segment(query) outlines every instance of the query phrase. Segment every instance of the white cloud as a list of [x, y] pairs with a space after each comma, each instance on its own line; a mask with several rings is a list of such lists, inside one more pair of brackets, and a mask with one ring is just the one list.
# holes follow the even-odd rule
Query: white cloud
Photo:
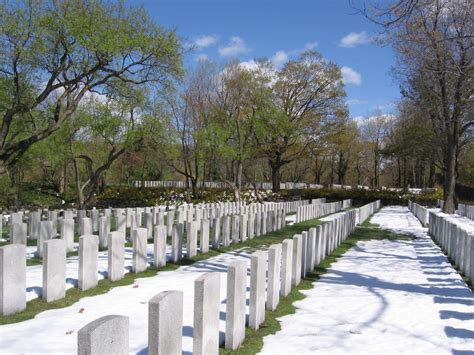
[[251, 60], [249, 61], [240, 62], [239, 65], [240, 66], [244, 68], [244, 69], [252, 71], [257, 69], [258, 67], [257, 63], [253, 60]]
[[349, 105], [353, 105], [366, 104], [369, 102], [365, 100], [355, 99], [347, 99], [346, 102]]
[[345, 66], [341, 67], [342, 79], [345, 84], [349, 84], [360, 85], [362, 82], [362, 78], [360, 73], [349, 67]]
[[273, 64], [274, 62], [275, 67], [279, 67], [281, 66], [288, 61], [289, 58], [287, 53], [284, 51], [280, 50], [279, 52], [278, 50], [272, 58]]
[[246, 45], [244, 40], [237, 36], [231, 37], [231, 38], [228, 46], [222, 47], [218, 50], [219, 54], [224, 57], [230, 57], [248, 53], [250, 50]]
[[316, 42], [309, 42], [304, 45], [303, 51], [313, 50], [318, 46], [318, 42], [314, 41]]
[[382, 118], [386, 123], [394, 121], [395, 121], [399, 118], [396, 115], [388, 113], [383, 113], [379, 115], [363, 116], [356, 116], [352, 118], [352, 121], [356, 122], [357, 126], [361, 127], [366, 125], [374, 121], [379, 120]]
[[214, 44], [218, 41], [218, 36], [216, 35], [202, 35], [195, 40], [194, 45], [199, 49], [203, 48], [208, 47]]
[[200, 54], [196, 57], [196, 61], [198, 61], [199, 62], [208, 60], [208, 55], [204, 54]]
[[358, 45], [363, 44], [370, 43], [371, 39], [370, 38], [365, 31], [363, 31], [358, 33], [356, 32], [352, 32], [347, 35], [341, 39], [339, 46], [341, 47], [348, 48], [352, 48]]

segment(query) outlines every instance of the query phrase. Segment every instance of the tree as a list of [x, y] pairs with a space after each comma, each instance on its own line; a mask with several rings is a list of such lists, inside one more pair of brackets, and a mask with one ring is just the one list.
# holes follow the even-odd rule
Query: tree
[[268, 76], [268, 83], [271, 87], [273, 92], [272, 101], [265, 113], [257, 122], [256, 135], [257, 144], [268, 161], [271, 170], [273, 190], [278, 191], [280, 187], [280, 171], [281, 167], [291, 162], [304, 152], [309, 142], [320, 134], [325, 123], [336, 120], [347, 115], [347, 109], [343, 100], [345, 93], [340, 71], [336, 65], [323, 58], [319, 53], [312, 51], [302, 53], [298, 60], [288, 61], [281, 70], [276, 71], [272, 68], [266, 69]]
[[117, 81], [139, 85], [149, 83], [163, 86], [181, 75], [181, 45], [174, 32], [163, 29], [150, 20], [144, 10], [126, 7], [122, 2], [99, 0], [35, 0], [26, 2], [5, 1], [0, 4], [0, 95], [0, 115], [2, 119], [0, 130], [0, 161], [3, 168], [10, 167], [34, 144], [46, 138], [56, 131], [72, 116], [88, 93], [95, 92], [108, 93]]
[[391, 116], [383, 115], [379, 110], [366, 120], [361, 127], [363, 140], [366, 142], [371, 152], [373, 172], [372, 187], [375, 188], [380, 188], [380, 170], [382, 154], [384, 147], [384, 140], [387, 135], [389, 127]]
[[166, 160], [175, 171], [186, 178], [186, 182], [191, 184], [193, 197], [197, 197], [198, 193], [198, 182], [202, 175], [205, 156], [209, 143], [206, 138], [205, 130], [212, 114], [212, 97], [215, 92], [215, 72], [213, 67], [207, 65], [201, 61], [196, 69], [188, 71], [185, 83], [177, 94], [172, 94], [167, 96], [164, 110], [165, 114], [170, 120], [170, 128], [166, 150], [167, 156]]
[[471, 0], [450, 1], [442, 0], [397, 0], [381, 11], [372, 11], [372, 18], [378, 19], [387, 31], [387, 39], [393, 46], [398, 56], [397, 74], [402, 84], [404, 97], [412, 101], [422, 114], [430, 119], [442, 157], [440, 162], [443, 170], [444, 203], [443, 212], [453, 213], [455, 209], [455, 189], [458, 161], [463, 145], [472, 138], [473, 132], [472, 99], [474, 91], [472, 83], [473, 72], [474, 4]]
[[260, 98], [261, 90], [269, 90], [259, 85], [261, 84], [253, 71], [245, 68], [236, 62], [232, 62], [220, 73], [214, 103], [213, 119], [207, 130], [209, 140], [213, 141], [220, 156], [226, 159], [229, 163], [226, 176], [220, 173], [221, 180], [226, 181], [233, 187], [236, 201], [240, 201], [241, 195], [244, 162], [254, 156], [255, 150], [253, 144], [253, 134], [256, 120], [262, 107]]
[[67, 128], [70, 136], [70, 146], [71, 158], [73, 163], [79, 208], [83, 208], [93, 197], [97, 193], [105, 174], [119, 157], [142, 141], [143, 136], [138, 118], [145, 113], [139, 109], [142, 105], [143, 96], [136, 92], [135, 95], [131, 95], [125, 100], [120, 94], [115, 98], [111, 97], [102, 102], [102, 98], [92, 97], [87, 100], [87, 104], [79, 108]]

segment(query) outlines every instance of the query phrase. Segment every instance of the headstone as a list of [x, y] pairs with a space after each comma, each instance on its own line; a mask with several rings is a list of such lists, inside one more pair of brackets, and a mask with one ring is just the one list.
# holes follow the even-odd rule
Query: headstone
[[183, 226], [182, 222], [177, 224], [173, 225], [172, 232], [172, 253], [171, 258], [173, 262], [176, 262], [182, 259], [182, 248], [183, 230]]
[[200, 251], [201, 253], [205, 253], [209, 252], [209, 219], [202, 219], [201, 221], [200, 242]]
[[79, 237], [79, 265], [78, 286], [82, 291], [92, 288], [96, 287], [98, 283], [98, 250], [99, 242], [97, 236], [93, 235], [87, 235]]
[[37, 239], [39, 238], [40, 230], [41, 214], [39, 211], [35, 211], [30, 213], [30, 237], [33, 239]]
[[205, 273], [196, 279], [194, 285], [194, 312], [193, 335], [193, 354], [197, 355], [206, 354], [219, 354], [219, 326], [220, 304], [220, 273]]
[[186, 247], [187, 253], [186, 257], [191, 258], [197, 255], [197, 233], [196, 222], [192, 221], [191, 222], [187, 222], [186, 235]]
[[239, 223], [240, 218], [238, 215], [234, 215], [231, 218], [232, 233], [231, 231], [232, 238], [232, 243], [236, 244], [240, 242]]
[[147, 212], [146, 214], [145, 212], [145, 227], [147, 230], [147, 238], [149, 239], [153, 238], [153, 215], [151, 212]]
[[68, 253], [74, 251], [74, 220], [72, 219], [64, 219], [60, 221], [61, 230], [60, 228], [61, 239], [65, 240], [66, 245], [66, 249]]
[[98, 210], [94, 208], [91, 212], [91, 216], [92, 232], [95, 233], [99, 232], [99, 236], [100, 235], [100, 231], [99, 212]]
[[115, 315], [108, 315], [95, 320], [89, 323], [78, 331], [78, 355], [101, 355], [105, 354], [124, 355], [129, 354], [129, 318], [125, 316]]
[[247, 270], [246, 261], [241, 260], [239, 261], [234, 261], [229, 265], [227, 273], [227, 290], [226, 313], [225, 344], [226, 349], [236, 350], [241, 345], [244, 340], [245, 336], [246, 310], [246, 298], [247, 276]]
[[26, 245], [27, 243], [27, 233], [26, 228], [27, 230], [27, 224], [25, 223], [14, 223], [11, 227], [12, 231], [11, 234], [11, 238], [10, 240], [11, 244], [21, 244]]
[[37, 241], [37, 245], [38, 255], [39, 257], [43, 257], [43, 246], [45, 241], [55, 238], [56, 234], [53, 228], [53, 223], [50, 221], [42, 221], [40, 224], [40, 235], [38, 240]]
[[170, 236], [172, 235], [172, 228], [174, 224], [174, 211], [168, 211], [167, 216], [167, 235]]
[[230, 244], [230, 235], [231, 221], [231, 217], [227, 215], [223, 217], [223, 228], [222, 232], [223, 234], [222, 243], [223, 247], [228, 247]]
[[93, 233], [92, 222], [91, 218], [82, 218], [82, 230], [79, 235], [92, 235]]
[[292, 282], [292, 275], [293, 253], [293, 239], [285, 239], [282, 243], [282, 253], [281, 276], [281, 281], [280, 296], [287, 296], [291, 292]]
[[166, 226], [162, 225], [157, 225], [154, 229], [154, 267], [158, 268], [166, 266], [166, 247], [167, 231]]
[[132, 271], [135, 273], [144, 272], [147, 268], [147, 232], [146, 228], [138, 228], [132, 231], [133, 256], [133, 260]]
[[109, 233], [108, 239], [108, 279], [112, 281], [116, 281], [122, 279], [124, 276], [124, 254], [125, 234], [121, 232], [116, 231]]
[[99, 244], [100, 248], [107, 248], [107, 244], [108, 236], [111, 230], [110, 229], [110, 217], [108, 216], [101, 216], [99, 219]]
[[303, 231], [302, 234], [302, 246], [301, 261], [301, 265], [300, 270], [301, 268], [301, 278], [305, 278], [306, 276], [307, 259], [308, 255], [307, 251], [308, 247], [308, 235], [307, 231]]
[[126, 232], [126, 216], [122, 214], [118, 214], [116, 217], [116, 231], [123, 233], [125, 236]]
[[221, 221], [220, 217], [217, 217], [213, 219], [212, 234], [212, 247], [215, 248], [219, 248], [220, 242], [220, 228], [221, 230], [220, 221]]
[[268, 250], [268, 272], [267, 295], [267, 299], [266, 308], [269, 310], [274, 311], [279, 303], [280, 286], [281, 282], [280, 278], [281, 270], [281, 260], [282, 248], [281, 244], [276, 244], [271, 246]]
[[[182, 336], [183, 314], [183, 291], [164, 291], [155, 296], [149, 301], [148, 314], [148, 355], [182, 355]], [[166, 228], [163, 233], [166, 235]]]
[[302, 252], [302, 235], [295, 235], [293, 238], [293, 249], [292, 272], [292, 285], [295, 286], [299, 284], [301, 280], [301, 266], [302, 262], [301, 258]]
[[250, 294], [249, 326], [253, 329], [259, 329], [260, 324], [265, 320], [265, 299], [266, 277], [266, 254], [262, 251], [256, 251], [251, 256], [251, 261]]
[[60, 239], [51, 239], [43, 242], [43, 279], [42, 298], [46, 300], [46, 302], [51, 302], [65, 297], [66, 287], [65, 289], [66, 267], [66, 242]]
[[0, 315], [7, 316], [21, 311], [26, 308], [26, 246], [21, 244], [11, 244], [0, 247]]

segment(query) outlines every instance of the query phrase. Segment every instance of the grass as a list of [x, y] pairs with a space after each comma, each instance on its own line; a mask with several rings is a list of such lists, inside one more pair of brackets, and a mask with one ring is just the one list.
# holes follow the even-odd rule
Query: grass
[[298, 286], [294, 287], [288, 296], [284, 297], [280, 297], [280, 303], [275, 311], [266, 311], [265, 321], [257, 331], [247, 327], [245, 340], [241, 347], [234, 351], [222, 348], [220, 350], [220, 354], [254, 354], [260, 352], [263, 346], [263, 338], [268, 335], [274, 334], [281, 329], [278, 319], [283, 316], [295, 313], [296, 309], [293, 303], [306, 297], [300, 291], [309, 289], [313, 287], [313, 282], [317, 281], [321, 276], [327, 272], [329, 267], [339, 258], [359, 241], [378, 240], [386, 239], [394, 241], [397, 240], [412, 240], [414, 237], [410, 235], [398, 234], [386, 230], [378, 229], [376, 225], [367, 220], [352, 233], [333, 253], [324, 259], [318, 267], [312, 272], [307, 274], [306, 278], [302, 280]]
[[[317, 225], [322, 221], [315, 219], [285, 227], [278, 231], [272, 232], [253, 239], [249, 239], [244, 242], [236, 244], [231, 244], [228, 248], [212, 249], [207, 253], [201, 253], [190, 259], [185, 258], [176, 263], [168, 263], [165, 267], [157, 269], [152, 267], [141, 273], [127, 273], [123, 279], [118, 281], [112, 282], [107, 279], [100, 280], [97, 287], [84, 291], [77, 288], [72, 288], [66, 291], [66, 297], [60, 300], [48, 303], [40, 298], [29, 301], [25, 310], [9, 316], [0, 316], [0, 325], [15, 323], [31, 319], [41, 312], [48, 310], [62, 308], [72, 305], [81, 298], [103, 294], [115, 287], [130, 285], [138, 278], [142, 278], [155, 276], [158, 272], [174, 270], [183, 265], [188, 265], [231, 251], [244, 248], [259, 248], [273, 244], [279, 243], [283, 240]], [[31, 258], [28, 265], [37, 265], [42, 263], [41, 259], [37, 258]], [[68, 253], [68, 256], [77, 255], [77, 252]]]

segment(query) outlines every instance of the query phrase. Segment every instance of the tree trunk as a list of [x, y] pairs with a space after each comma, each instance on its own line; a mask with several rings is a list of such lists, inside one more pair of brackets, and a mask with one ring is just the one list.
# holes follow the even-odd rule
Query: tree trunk
[[428, 187], [434, 187], [435, 185], [435, 171], [436, 173], [435, 167], [435, 163], [434, 159], [431, 159], [430, 162], [429, 176]]
[[455, 193], [456, 171], [456, 150], [453, 145], [448, 143], [447, 150], [444, 157], [445, 163], [444, 193], [444, 203], [443, 212], [451, 214], [455, 212]]
[[241, 200], [242, 179], [243, 170], [243, 166], [242, 161], [238, 161], [237, 164], [237, 173], [235, 178], [234, 195], [236, 202], [240, 202]]
[[74, 168], [75, 174], [75, 180], [77, 193], [78, 203], [78, 209], [83, 209], [84, 207], [85, 201], [85, 197], [83, 193], [83, 191], [81, 187], [80, 175], [78, 163], [76, 159], [73, 159]]
[[274, 192], [278, 192], [280, 189], [280, 175], [279, 173], [281, 165], [277, 162], [271, 161], [269, 163], [271, 168], [272, 182], [272, 191]]

